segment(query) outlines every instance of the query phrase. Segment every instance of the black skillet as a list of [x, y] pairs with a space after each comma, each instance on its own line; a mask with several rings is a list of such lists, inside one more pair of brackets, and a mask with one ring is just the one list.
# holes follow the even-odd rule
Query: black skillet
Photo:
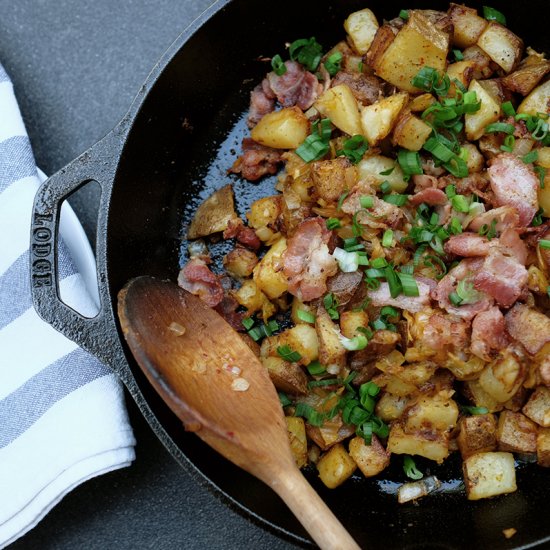
[[[119, 375], [156, 433], [180, 464], [255, 519], [284, 536], [307, 545], [309, 539], [285, 506], [268, 488], [217, 455], [192, 434], [188, 433], [148, 384], [125, 345], [115, 313], [117, 292], [132, 277], [145, 274], [174, 279], [186, 255], [182, 240], [191, 211], [211, 191], [233, 179], [241, 215], [253, 199], [271, 192], [272, 180], [253, 186], [226, 175], [244, 134], [242, 115], [248, 104], [248, 93], [269, 69], [259, 58], [284, 52], [284, 42], [314, 35], [326, 48], [343, 37], [342, 21], [351, 12], [367, 5], [357, 0], [260, 2], [256, 0], [220, 0], [179, 37], [155, 67], [126, 116], [112, 132], [45, 183], [36, 197], [32, 230], [32, 284], [35, 307], [45, 320], [111, 367]], [[452, 462], [438, 469], [426, 461], [420, 466], [444, 480], [444, 491], [421, 500], [418, 505], [398, 505], [394, 494], [396, 484], [405, 481], [398, 465], [377, 480], [353, 479], [337, 490], [327, 490], [317, 480], [314, 472], [306, 473], [316, 489], [364, 548], [524, 548], [550, 543], [550, 526], [548, 522], [548, 471], [533, 465], [518, 467], [518, 492], [501, 498], [473, 503], [467, 502], [461, 488], [459, 464]], [[71, 193], [90, 180], [98, 181], [102, 190], [97, 233], [97, 269], [102, 306], [98, 317], [85, 319], [60, 301], [57, 288], [56, 253], [59, 206]], [[547, 0], [536, 0], [523, 3], [491, 2], [508, 16], [508, 25], [533, 47], [550, 53]], [[449, 3], [434, 1], [372, 1], [367, 4], [380, 19], [395, 17], [403, 7], [446, 9]], [[518, 531], [514, 537], [506, 540], [501, 530], [513, 527]], [[468, 2], [480, 9], [480, 2]]]

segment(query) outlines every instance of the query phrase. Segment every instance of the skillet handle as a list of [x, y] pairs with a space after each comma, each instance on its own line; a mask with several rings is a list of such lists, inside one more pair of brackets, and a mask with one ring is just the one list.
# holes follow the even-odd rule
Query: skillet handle
[[61, 301], [59, 290], [59, 272], [57, 262], [57, 251], [59, 243], [59, 222], [61, 205], [70, 194], [90, 181], [96, 181], [101, 187], [101, 195], [98, 222], [98, 235], [106, 229], [107, 214], [106, 210], [111, 193], [114, 178], [127, 130], [122, 123], [80, 156], [52, 176], [41, 185], [35, 197], [31, 222], [30, 262], [31, 290], [34, 306], [39, 316], [63, 334], [116, 370], [117, 361], [113, 361], [113, 354], [117, 355], [120, 345], [116, 339], [117, 331], [109, 296], [105, 262], [101, 261], [105, 253], [102, 239], [96, 239], [97, 249], [97, 276], [100, 301], [100, 312], [93, 318], [85, 317]]

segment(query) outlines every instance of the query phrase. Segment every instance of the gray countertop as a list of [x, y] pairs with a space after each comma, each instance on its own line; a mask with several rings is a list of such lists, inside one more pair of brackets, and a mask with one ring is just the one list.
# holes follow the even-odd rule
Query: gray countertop
[[[37, 163], [47, 174], [52, 174], [89, 147], [115, 126], [125, 113], [156, 60], [185, 27], [210, 4], [211, 0], [130, 0], [85, 2], [77, 0], [0, 0], [0, 60], [11, 77], [33, 147]], [[137, 441], [137, 460], [132, 466], [91, 480], [78, 487], [50, 512], [39, 525], [14, 544], [12, 548], [66, 549], [71, 548], [200, 548], [204, 547], [225, 548], [247, 547], [276, 549], [293, 547], [230, 509], [205, 488], [198, 485], [176, 463], [155, 437], [133, 404], [129, 401], [128, 406]], [[94, 197], [92, 191], [79, 193], [72, 203], [90, 237], [94, 231]]]

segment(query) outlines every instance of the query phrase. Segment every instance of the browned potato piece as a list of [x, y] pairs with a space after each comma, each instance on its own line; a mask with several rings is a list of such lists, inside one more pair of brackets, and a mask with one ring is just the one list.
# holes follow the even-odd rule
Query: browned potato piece
[[299, 324], [282, 332], [278, 337], [278, 345], [287, 345], [293, 350], [297, 352], [301, 355], [300, 364], [307, 365], [318, 358], [319, 354], [319, 343], [316, 331], [314, 327], [308, 324]]
[[236, 278], [242, 278], [249, 277], [252, 273], [255, 266], [258, 262], [258, 258], [255, 253], [250, 250], [244, 248], [238, 247], [228, 253], [223, 260], [223, 264], [227, 272], [232, 276]]
[[402, 417], [405, 424], [406, 431], [410, 433], [428, 431], [437, 432], [441, 432], [449, 430], [455, 427], [458, 419], [458, 408], [455, 402], [443, 392], [434, 396], [423, 396], [411, 404], [404, 412]]
[[267, 370], [273, 383], [278, 390], [298, 395], [305, 395], [307, 392], [307, 377], [300, 366], [295, 363], [290, 363], [279, 357], [268, 356], [262, 358], [262, 363]]
[[188, 231], [188, 239], [194, 239], [223, 231], [227, 229], [229, 220], [235, 219], [238, 217], [235, 211], [233, 193], [231, 184], [228, 184], [215, 192], [200, 205], [197, 210]]
[[523, 304], [518, 303], [505, 315], [506, 327], [511, 336], [522, 344], [530, 355], [534, 355], [541, 351], [545, 344], [550, 341], [550, 319], [545, 315]]
[[477, 80], [485, 79], [491, 77], [494, 72], [491, 59], [478, 45], [474, 45], [467, 48], [463, 52], [464, 61], [471, 61], [474, 63], [473, 68], [473, 78]]
[[474, 45], [487, 25], [487, 21], [477, 14], [477, 10], [461, 5], [450, 3], [449, 13], [453, 26], [453, 32], [452, 39], [453, 45], [463, 48]]
[[321, 481], [329, 488], [336, 488], [349, 478], [353, 474], [357, 467], [357, 465], [347, 452], [342, 444], [338, 443], [320, 458], [317, 464], [317, 467]]
[[550, 467], [550, 429], [540, 429], [537, 438], [537, 463], [541, 466], [546, 467]]
[[280, 110], [265, 114], [251, 131], [251, 138], [255, 141], [265, 146], [280, 149], [295, 149], [305, 140], [309, 132], [310, 124], [308, 119], [299, 107], [288, 107]]
[[390, 455], [381, 444], [376, 435], [372, 435], [371, 445], [367, 445], [362, 437], [356, 437], [351, 440], [349, 444], [349, 452], [351, 457], [355, 462], [365, 477], [371, 477], [377, 475], [389, 465], [390, 461]]
[[474, 76], [475, 62], [471, 60], [462, 60], [449, 65], [447, 68], [447, 74], [452, 82], [447, 96], [454, 97], [456, 94], [456, 85], [454, 82], [455, 79], [459, 81], [464, 87], [468, 88], [469, 85]]
[[496, 122], [500, 117], [501, 108], [499, 100], [495, 97], [484, 87], [476, 80], [472, 80], [468, 91], [475, 91], [478, 100], [481, 100], [481, 107], [477, 112], [465, 114], [465, 129], [467, 138], [472, 141], [480, 138], [483, 134], [486, 126], [491, 123]]
[[394, 130], [392, 141], [394, 145], [398, 145], [408, 150], [419, 151], [428, 138], [432, 131], [431, 127], [418, 117], [409, 112], [399, 118]]
[[481, 172], [484, 168], [485, 162], [484, 158], [475, 145], [471, 143], [465, 143], [460, 146], [467, 151], [467, 160], [466, 160], [469, 173]]
[[368, 54], [368, 62], [374, 68], [377, 75], [404, 91], [416, 93], [420, 91], [411, 84], [411, 80], [423, 66], [432, 67], [440, 72], [445, 72], [446, 66], [446, 59], [450, 42], [450, 35], [439, 28], [423, 14], [415, 10], [410, 10], [408, 21], [393, 39], [393, 31], [382, 31], [386, 26], [380, 28]]
[[346, 351], [340, 339], [338, 328], [332, 320], [324, 308], [320, 307], [317, 313], [315, 328], [317, 332], [319, 343], [319, 361], [326, 366], [328, 371], [337, 374], [343, 366], [345, 362]]
[[288, 280], [282, 268], [282, 256], [286, 248], [286, 238], [281, 238], [271, 247], [262, 259], [256, 266], [253, 271], [253, 279], [259, 289], [271, 299], [279, 298], [288, 288]]
[[311, 315], [315, 316], [316, 312], [316, 308], [309, 303], [303, 303], [298, 297], [294, 297], [292, 302], [291, 311], [291, 318], [292, 322], [296, 325], [301, 324], [310, 324], [298, 317], [298, 311], [301, 311], [312, 314]]
[[548, 80], [542, 84], [541, 84], [531, 91], [527, 97], [522, 101], [517, 110], [518, 113], [525, 113], [535, 115], [539, 112], [548, 112], [550, 103], [550, 80]]
[[435, 102], [436, 98], [432, 94], [428, 93], [425, 93], [420, 95], [413, 98], [407, 107], [413, 112], [423, 112]]
[[483, 415], [475, 415], [462, 417], [459, 422], [460, 431], [457, 440], [458, 446], [463, 459], [464, 459], [476, 453], [483, 452], [493, 451], [497, 449], [496, 430], [497, 426], [495, 416], [491, 414], [485, 414]]
[[542, 60], [535, 64], [530, 64], [525, 66], [521, 66], [515, 71], [502, 79], [502, 83], [510, 90], [525, 96], [529, 94], [543, 77], [550, 71], [550, 61], [546, 60]]
[[351, 13], [345, 21], [344, 26], [349, 38], [349, 40], [355, 51], [362, 55], [367, 52], [377, 32], [379, 25], [375, 15], [370, 9], [366, 8], [365, 9]]
[[306, 431], [309, 438], [323, 451], [328, 449], [332, 446], [345, 440], [355, 433], [355, 427], [344, 423], [339, 413], [337, 416], [330, 420], [325, 420], [322, 426], [319, 427], [306, 424]]
[[485, 391], [481, 386], [478, 380], [470, 380], [465, 383], [465, 392], [470, 399], [474, 402], [476, 407], [483, 407], [487, 408], [489, 412], [496, 412], [502, 410], [503, 406], [503, 402], [499, 402]]
[[356, 169], [346, 157], [339, 157], [338, 158], [313, 162], [311, 166], [311, 173], [315, 190], [318, 196], [328, 202], [332, 202], [337, 201], [344, 191], [350, 188], [354, 185], [356, 178]]
[[342, 334], [346, 337], [350, 339], [357, 335], [357, 328], [368, 326], [369, 318], [367, 313], [364, 310], [352, 311], [344, 311], [340, 316], [340, 326]]
[[463, 462], [463, 471], [467, 495], [469, 500], [477, 500], [507, 493], [513, 492], [517, 490], [515, 473], [514, 458], [511, 453], [503, 452], [487, 452], [472, 455]]
[[515, 67], [521, 58], [523, 51], [523, 41], [515, 34], [506, 27], [492, 20], [482, 33], [478, 39], [477, 44], [492, 60], [508, 73]]
[[386, 423], [396, 420], [400, 418], [408, 403], [408, 398], [403, 396], [397, 396], [385, 391], [377, 401], [375, 411], [376, 415]]
[[397, 93], [365, 107], [361, 110], [361, 119], [362, 129], [361, 133], [365, 136], [370, 146], [373, 146], [390, 134], [402, 110], [406, 104], [408, 99], [408, 94], [404, 93]]
[[479, 376], [479, 383], [483, 390], [496, 400], [497, 402], [504, 403], [511, 399], [519, 389], [524, 381], [526, 376], [526, 370], [524, 366], [512, 352], [503, 351], [499, 357], [486, 366]]
[[539, 386], [531, 396], [523, 408], [523, 413], [539, 425], [545, 428], [550, 427], [550, 389], [547, 387]]
[[521, 413], [505, 410], [500, 413], [497, 432], [498, 447], [500, 451], [504, 451], [515, 452], [525, 454], [536, 453], [537, 425]]
[[406, 433], [400, 423], [394, 422], [391, 427], [387, 445], [387, 451], [394, 454], [402, 454], [419, 455], [437, 462], [442, 463], [449, 453], [449, 444], [447, 434], [436, 432], [430, 432]]
[[344, 132], [352, 136], [361, 133], [361, 124], [359, 112], [359, 106], [350, 88], [347, 84], [340, 84], [326, 90], [315, 102], [314, 107], [324, 116], [330, 119], [335, 126]]
[[303, 419], [298, 417], [287, 416], [285, 419], [287, 424], [290, 446], [293, 455], [297, 466], [301, 468], [307, 464], [307, 443], [305, 427], [305, 423]]

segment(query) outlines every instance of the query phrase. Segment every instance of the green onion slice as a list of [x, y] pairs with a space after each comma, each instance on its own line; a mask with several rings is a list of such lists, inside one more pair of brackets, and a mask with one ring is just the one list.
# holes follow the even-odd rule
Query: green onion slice
[[364, 208], [372, 208], [374, 204], [374, 197], [370, 195], [361, 195], [359, 199], [361, 207]]
[[327, 229], [331, 230], [338, 229], [342, 227], [340, 220], [336, 218], [328, 218], [326, 221], [326, 225]]
[[397, 156], [398, 162], [403, 171], [405, 175], [418, 175], [423, 173], [420, 156], [418, 152], [414, 151], [410, 151], [405, 149], [400, 149]]
[[279, 391], [278, 394], [280, 402], [282, 407], [284, 407], [288, 406], [292, 404], [292, 402], [286, 393], [282, 392]]
[[470, 406], [463, 405], [459, 408], [464, 412], [473, 415], [483, 415], [488, 413], [489, 412], [488, 408], [484, 407]]
[[319, 427], [323, 425], [324, 421], [324, 415], [315, 410], [314, 408], [307, 404], [299, 401], [296, 405], [294, 416], [298, 417], [302, 417], [306, 419], [311, 425]]
[[322, 57], [322, 46], [318, 43], [314, 37], [307, 39], [299, 39], [291, 43], [289, 49], [289, 53], [292, 60], [297, 61], [306, 67], [310, 71], [315, 71], [319, 65]]
[[336, 74], [341, 68], [341, 63], [343, 59], [342, 52], [337, 51], [330, 55], [329, 55], [324, 63], [325, 68], [331, 77], [336, 75]]
[[326, 368], [317, 361], [314, 361], [310, 363], [306, 367], [310, 375], [316, 376], [324, 374], [326, 372]]
[[287, 72], [287, 70], [286, 66], [284, 62], [279, 54], [278, 54], [273, 57], [271, 61], [271, 65], [276, 75], [281, 76]]
[[550, 249], [550, 240], [542, 239], [538, 242], [540, 248], [543, 249]]
[[[419, 289], [416, 281], [413, 275], [407, 273], [399, 272], [398, 271], [397, 275], [400, 281], [402, 287], [402, 291], [405, 296], [414, 297], [419, 295]], [[390, 288], [390, 294], [391, 292], [391, 286]]]
[[392, 247], [394, 243], [394, 235], [393, 230], [389, 229], [385, 230], [385, 231], [383, 235], [382, 242], [382, 246], [386, 248]]
[[300, 353], [291, 349], [290, 346], [285, 344], [277, 347], [277, 353], [286, 361], [291, 362], [295, 362], [299, 361], [302, 357]]
[[312, 313], [308, 311], [300, 309], [298, 309], [297, 312], [297, 317], [302, 321], [306, 323], [314, 324], [315, 322], [315, 315]]
[[505, 26], [506, 26], [506, 19], [504, 15], [499, 11], [494, 8], [487, 6], [483, 6], [483, 16], [486, 20], [491, 21], [495, 21]]
[[413, 458], [409, 455], [405, 455], [403, 461], [403, 467], [405, 475], [411, 479], [418, 480], [422, 478], [423, 474], [417, 468]]
[[485, 133], [491, 133], [502, 132], [510, 135], [514, 133], [515, 129], [514, 125], [508, 123], [500, 122], [497, 122], [490, 124], [485, 127]]

